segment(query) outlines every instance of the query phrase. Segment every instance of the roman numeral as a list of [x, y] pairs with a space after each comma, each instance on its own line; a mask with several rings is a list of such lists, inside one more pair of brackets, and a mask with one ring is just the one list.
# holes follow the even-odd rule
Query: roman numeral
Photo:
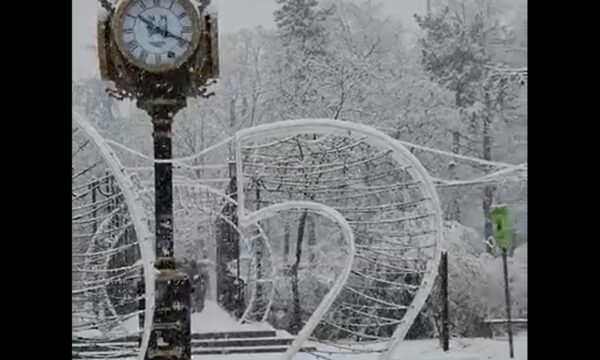
[[177, 18], [181, 20], [186, 17], [187, 17], [187, 12], [184, 11], [184, 12], [178, 15], [177, 14]]
[[162, 58], [161, 54], [155, 54], [156, 65], [157, 64], [161, 64], [162, 62]]
[[170, 9], [174, 6], [175, 2], [175, 0], [172, 0], [171, 4], [169, 5], [168, 9]]
[[178, 43], [179, 47], [184, 48], [186, 45], [187, 43], [188, 42], [183, 39], [179, 39], [181, 40], [178, 40]]
[[182, 29], [182, 33], [191, 33], [193, 30], [194, 29], [190, 26], [184, 26]]
[[125, 34], [132, 34], [134, 33], [134, 29], [132, 28], [126, 28], [128, 29], [124, 29], [123, 32]]
[[140, 1], [139, 4], [140, 8], [143, 10], [147, 9], [147, 7], [143, 1]]
[[139, 46], [136, 40], [132, 40], [128, 42], [127, 43], [126, 45], [129, 51], [134, 51]]
[[142, 50], [140, 54], [140, 57], [139, 58], [143, 61], [145, 61], [149, 54], [149, 52], [145, 50]]

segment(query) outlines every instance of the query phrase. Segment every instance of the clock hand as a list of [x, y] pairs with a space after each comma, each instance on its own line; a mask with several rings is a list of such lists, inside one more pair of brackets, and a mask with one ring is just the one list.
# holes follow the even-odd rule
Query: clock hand
[[162, 29], [156, 25], [151, 21], [145, 18], [140, 15], [138, 15], [138, 18], [147, 25], [150, 29], [154, 30], [158, 30], [160, 32]]
[[153, 27], [154, 25], [151, 21], [147, 19], [140, 15], [138, 15], [138, 18], [143, 22], [148, 25]]
[[138, 18], [143, 22], [152, 28], [155, 29], [159, 30], [159, 32], [163, 33], [164, 38], [165, 37], [171, 37], [184, 42], [191, 43], [191, 41], [189, 41], [179, 36], [175, 35], [168, 31], [168, 30], [166, 25], [164, 30], [159, 27], [149, 20], [145, 18], [138, 14]]
[[172, 34], [171, 32], [165, 31], [165, 33], [167, 37], [171, 37], [178, 40], [188, 43], [191, 43], [191, 41], [185, 39], [179, 36]]

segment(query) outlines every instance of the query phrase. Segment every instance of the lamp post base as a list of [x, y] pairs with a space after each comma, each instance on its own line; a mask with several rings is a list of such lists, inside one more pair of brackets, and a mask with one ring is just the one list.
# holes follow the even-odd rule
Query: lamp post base
[[176, 269], [160, 269], [156, 279], [156, 306], [154, 314], [154, 320], [148, 349], [145, 360], [191, 360], [191, 284], [187, 274], [177, 267]]

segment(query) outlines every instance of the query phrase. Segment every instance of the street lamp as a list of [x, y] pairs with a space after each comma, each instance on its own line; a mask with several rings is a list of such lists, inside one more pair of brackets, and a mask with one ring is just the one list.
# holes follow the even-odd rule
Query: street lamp
[[173, 221], [172, 146], [172, 125], [175, 114], [186, 106], [186, 97], [208, 97], [207, 87], [218, 76], [217, 17], [207, 11], [210, 1], [174, 0], [121, 0], [99, 19], [98, 34], [98, 52], [101, 78], [114, 82], [115, 88], [107, 90], [114, 98], [135, 100], [137, 107], [146, 111], [152, 117], [155, 165], [155, 208], [156, 294], [156, 309], [146, 359], [159, 360], [191, 360], [191, 332], [190, 305], [191, 287], [190, 280], [174, 258]]

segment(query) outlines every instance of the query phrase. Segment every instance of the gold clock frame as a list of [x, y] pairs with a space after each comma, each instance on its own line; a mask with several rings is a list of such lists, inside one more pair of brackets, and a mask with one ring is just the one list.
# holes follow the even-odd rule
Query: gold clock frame
[[195, 7], [190, 0], [173, 0], [181, 5], [190, 16], [193, 30], [191, 44], [188, 48], [178, 60], [171, 64], [155, 65], [151, 65], [137, 59], [128, 51], [121, 34], [122, 24], [124, 20], [125, 11], [135, 2], [141, 0], [123, 0], [118, 4], [114, 15], [110, 24], [113, 36], [113, 40], [122, 56], [131, 64], [139, 68], [152, 73], [162, 73], [175, 70], [188, 61], [196, 51], [199, 45], [201, 35], [204, 31], [200, 17], [200, 15]]

